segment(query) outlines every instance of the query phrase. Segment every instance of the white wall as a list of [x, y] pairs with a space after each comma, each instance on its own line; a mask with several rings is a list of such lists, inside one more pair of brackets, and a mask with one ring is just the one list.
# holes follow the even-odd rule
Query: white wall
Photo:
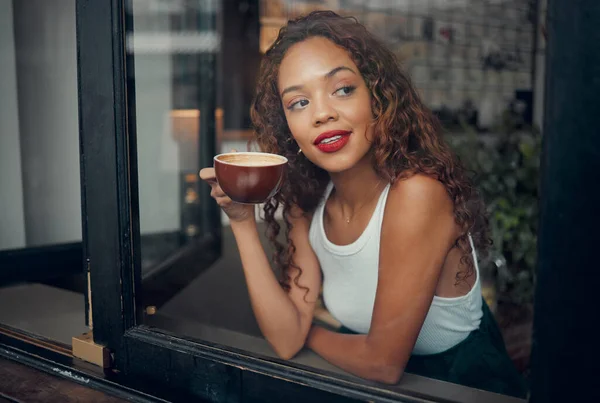
[[21, 179], [21, 159], [19, 139], [19, 129], [16, 78], [16, 67], [13, 28], [13, 19], [12, 0], [0, 0], [0, 193], [0, 250], [7, 249], [20, 248], [25, 246], [25, 226], [23, 206], [23, 195]]
[[81, 240], [81, 212], [77, 86], [75, 0], [29, 0], [14, 2], [14, 23], [17, 76], [23, 192], [26, 242], [28, 246], [51, 244]]
[[135, 31], [133, 37], [135, 60], [136, 112], [140, 210], [140, 228], [142, 234], [180, 230], [179, 183], [179, 157], [177, 145], [172, 136], [169, 113], [172, 108], [172, 69], [171, 54], [162, 52], [139, 52], [135, 51], [135, 32], [161, 32], [169, 31], [170, 22], [166, 14], [145, 9], [149, 3], [135, 1], [133, 5]]

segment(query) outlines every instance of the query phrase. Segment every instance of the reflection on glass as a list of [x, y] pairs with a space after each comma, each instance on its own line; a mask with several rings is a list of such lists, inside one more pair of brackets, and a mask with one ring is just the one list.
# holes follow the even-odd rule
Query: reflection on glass
[[22, 331], [66, 345], [71, 345], [71, 338], [86, 331], [82, 271], [82, 240], [78, 107], [75, 7], [75, 0], [43, 1], [4, 1], [0, 2], [0, 327]]
[[[164, 2], [162, 8], [149, 7], [147, 2], [133, 1], [129, 12], [133, 13], [135, 32], [128, 35], [128, 51], [135, 54], [135, 82], [137, 139], [142, 255], [142, 272], [144, 277], [155, 275], [164, 268], [164, 262], [183, 248], [203, 237], [201, 196], [198, 175], [202, 137], [205, 145], [214, 142], [214, 126], [207, 125], [207, 121], [214, 123], [214, 116], [203, 115], [204, 99], [214, 96], [202, 90], [201, 69], [206, 68], [202, 55], [215, 53], [215, 33], [199, 26], [198, 15], [206, 12], [210, 2], [191, 2], [184, 6], [182, 2]], [[202, 131], [202, 127], [210, 127], [211, 131]]]
[[[274, 249], [264, 230], [276, 219], [284, 228], [276, 236], [286, 250], [285, 219], [291, 219], [276, 205], [266, 218], [261, 205], [256, 209], [256, 233], [236, 230], [236, 213], [227, 215], [216, 209], [207, 184], [199, 182], [198, 170], [212, 165], [212, 156], [232, 150], [246, 151], [248, 139], [253, 139], [249, 119], [250, 99], [247, 92], [259, 80], [257, 66], [287, 20], [318, 7], [313, 1], [263, 1], [256, 7], [230, 7], [227, 1], [212, 9], [214, 25], [202, 25], [195, 3], [164, 2], [173, 6], [158, 10], [144, 8], [141, 2], [133, 2], [133, 28], [131, 43], [144, 45], [130, 49], [135, 58], [136, 115], [143, 274], [147, 320], [161, 326], [161, 317], [176, 318], [190, 336], [251, 350], [269, 357], [294, 355], [298, 349], [278, 346], [277, 335], [269, 331], [268, 314], [253, 312], [250, 300], [258, 301], [256, 295], [274, 293], [266, 283], [254, 290], [241, 238], [254, 243], [251, 250], [262, 257], [261, 247], [275, 270]], [[488, 334], [505, 335], [509, 355], [499, 355], [499, 371], [513, 380], [527, 374], [529, 351], [537, 209], [536, 181], [539, 157], [539, 134], [532, 127], [531, 83], [529, 65], [505, 50], [518, 43], [504, 43], [517, 35], [490, 36], [487, 22], [525, 11], [511, 5], [493, 16], [485, 12], [462, 19], [465, 3], [453, 10], [419, 1], [404, 2], [402, 7], [385, 8], [359, 0], [340, 2], [339, 15], [354, 15], [395, 52], [404, 70], [417, 75], [415, 92], [446, 128], [444, 140], [469, 168], [479, 173], [476, 182], [490, 217], [490, 235], [494, 242], [487, 257], [480, 256], [478, 267], [471, 267], [478, 275], [467, 277], [467, 290], [457, 291], [452, 270], [444, 271], [435, 291], [437, 306], [451, 306], [466, 295], [473, 300], [471, 323], [475, 330], [482, 315]], [[363, 322], [352, 325], [361, 315], [354, 302], [335, 295], [331, 267], [321, 267], [324, 276], [323, 289], [316, 280], [309, 295], [316, 301], [313, 322], [336, 332], [315, 334], [315, 340], [293, 360], [330, 371], [346, 371], [385, 382], [395, 378], [372, 376], [354, 362], [337, 357], [332, 340], [358, 348], [349, 339], [337, 338], [340, 331], [365, 334], [369, 329], [374, 293], [353, 293], [352, 298], [366, 298]], [[321, 175], [318, 189], [307, 204], [308, 213], [318, 212], [317, 201], [325, 194], [329, 195], [323, 226], [332, 249], [356, 241], [377, 209], [377, 197], [352, 204], [326, 185], [329, 177]], [[294, 124], [302, 125], [303, 108], [316, 104], [299, 70], [290, 74], [289, 86], [304, 85], [304, 93], [292, 92], [282, 98], [289, 126], [276, 129], [277, 134], [294, 133], [294, 140], [278, 142], [278, 149], [266, 147], [268, 140], [254, 141], [251, 146], [284, 154], [294, 165], [315, 163], [329, 172], [339, 168], [342, 160], [331, 165], [298, 136]], [[457, 263], [462, 255], [469, 259], [470, 239], [483, 249], [483, 236], [472, 226], [473, 238], [463, 237], [462, 252], [442, 256], [444, 261]], [[421, 338], [415, 343], [420, 354], [442, 353], [471, 337], [470, 327], [461, 341], [431, 350]], [[179, 43], [180, 37], [196, 38], [194, 47], [159, 47], [151, 41], [166, 35], [167, 43]], [[441, 378], [426, 368], [433, 365], [425, 360], [415, 360], [406, 371]], [[348, 74], [346, 86], [323, 89], [323, 93], [351, 95], [355, 78]], [[364, 205], [359, 226], [341, 227], [352, 222], [346, 215]], [[408, 24], [402, 32], [380, 26], [396, 18]], [[213, 34], [218, 40], [220, 53], [201, 44]], [[265, 306], [285, 306], [290, 300], [263, 300]], [[201, 84], [206, 77], [215, 77], [216, 89]], [[362, 190], [369, 195], [380, 195], [382, 190], [375, 187]], [[531, 24], [524, 21], [519, 29], [533, 34]], [[478, 386], [461, 377], [449, 381]], [[217, 246], [200, 242], [209, 238], [219, 241]], [[172, 279], [161, 284], [150, 280], [162, 277]], [[303, 293], [292, 287], [301, 296], [294, 303], [302, 304]], [[483, 355], [489, 344], [477, 345]], [[333, 365], [310, 354], [311, 349]], [[472, 217], [479, 217], [477, 210], [468, 210]], [[308, 172], [324, 173], [304, 165]], [[322, 266], [328, 258], [317, 255]], [[501, 393], [520, 394], [508, 388]], [[339, 65], [354, 61], [338, 59]], [[425, 328], [435, 321], [435, 312]], [[291, 184], [280, 193], [285, 197]], [[215, 65], [206, 57], [216, 57]], [[514, 340], [528, 340], [521, 345]]]
[[[70, 1], [59, 1], [60, 8], [52, 11], [45, 6], [35, 7], [24, 3], [3, 1], [1, 5], [2, 9], [0, 69], [0, 155], [1, 173], [0, 250], [66, 243], [81, 240], [81, 220], [79, 170], [79, 141], [77, 105], [77, 74], [74, 23], [64, 9], [72, 5]], [[29, 26], [35, 22], [37, 29]], [[47, 30], [40, 34], [45, 25]]]

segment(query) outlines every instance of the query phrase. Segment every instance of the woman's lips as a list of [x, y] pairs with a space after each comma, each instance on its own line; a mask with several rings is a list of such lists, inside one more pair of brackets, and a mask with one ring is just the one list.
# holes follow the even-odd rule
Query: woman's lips
[[319, 136], [317, 138], [314, 142], [316, 146], [320, 151], [328, 153], [332, 153], [338, 151], [342, 148], [348, 143], [351, 132], [350, 131], [336, 130], [323, 133]]

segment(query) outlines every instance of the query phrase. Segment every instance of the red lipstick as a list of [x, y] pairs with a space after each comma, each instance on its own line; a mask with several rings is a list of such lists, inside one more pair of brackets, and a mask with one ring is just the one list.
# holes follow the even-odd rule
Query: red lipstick
[[331, 130], [333, 131], [328, 131], [321, 134], [315, 139], [314, 143], [320, 151], [330, 153], [338, 151], [346, 145], [349, 139], [351, 132], [344, 130]]

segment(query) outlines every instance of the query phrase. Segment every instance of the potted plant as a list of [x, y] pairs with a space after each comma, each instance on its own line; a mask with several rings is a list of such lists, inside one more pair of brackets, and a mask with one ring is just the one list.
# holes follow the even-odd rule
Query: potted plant
[[450, 136], [449, 142], [464, 163], [474, 174], [474, 182], [484, 198], [489, 215], [492, 243], [488, 257], [481, 263], [483, 295], [494, 312], [503, 331], [509, 352], [520, 370], [525, 371], [528, 366], [531, 337], [531, 327], [535, 274], [539, 188], [538, 184], [541, 147], [541, 133], [535, 128], [523, 127], [507, 112], [493, 134], [478, 134], [474, 128], [466, 127], [466, 134]]

